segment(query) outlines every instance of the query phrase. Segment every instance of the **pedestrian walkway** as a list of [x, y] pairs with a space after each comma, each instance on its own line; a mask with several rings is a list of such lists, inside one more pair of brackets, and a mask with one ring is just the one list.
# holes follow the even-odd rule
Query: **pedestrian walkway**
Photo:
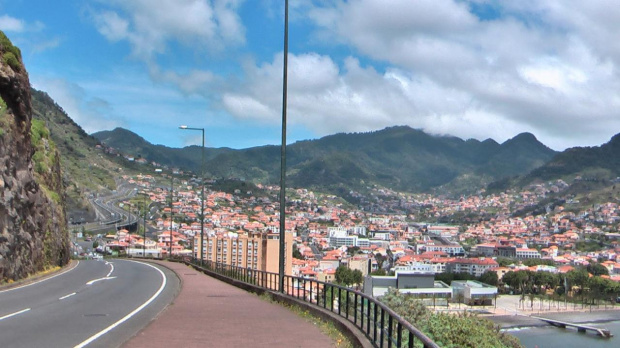
[[178, 297], [153, 321], [133, 338], [124, 344], [123, 348], [186, 347], [334, 347], [335, 343], [311, 323], [300, 317], [281, 305], [264, 300], [253, 294], [208, 276], [184, 264], [163, 261], [159, 263], [173, 270], [181, 279], [182, 287]]

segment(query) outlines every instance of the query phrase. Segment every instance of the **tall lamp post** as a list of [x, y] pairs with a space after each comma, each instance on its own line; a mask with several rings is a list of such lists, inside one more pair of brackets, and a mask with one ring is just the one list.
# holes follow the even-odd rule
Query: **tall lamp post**
[[288, 54], [288, 0], [285, 0], [284, 37], [283, 85], [282, 112], [282, 131], [281, 154], [280, 187], [280, 198], [279, 251], [279, 290], [282, 294], [284, 291], [285, 246], [285, 226], [286, 221], [285, 208], [286, 201], [285, 192], [286, 164], [286, 135], [287, 113], [287, 76]]
[[[203, 265], [204, 255], [203, 250], [204, 250], [203, 246], [204, 234], [204, 171], [205, 149], [205, 132], [204, 128], [199, 128], [189, 127], [185, 125], [178, 127], [183, 130], [198, 130], [202, 132], [202, 143], [201, 176], [201, 207], [200, 218], [201, 222], [200, 239], [200, 262], [201, 266]], [[195, 255], [198, 256], [198, 251]]]

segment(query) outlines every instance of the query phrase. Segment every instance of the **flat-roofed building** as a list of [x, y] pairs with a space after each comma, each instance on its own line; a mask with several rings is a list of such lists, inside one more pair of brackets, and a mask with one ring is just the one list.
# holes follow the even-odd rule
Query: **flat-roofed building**
[[422, 300], [428, 305], [447, 305], [448, 301], [452, 294], [452, 288], [446, 284], [440, 281], [434, 281], [434, 273], [410, 272], [396, 271], [394, 276], [367, 276], [364, 280], [364, 285], [363, 292], [368, 295], [375, 297], [381, 297], [388, 293], [390, 288], [396, 289], [400, 292], [406, 294], [410, 294]]
[[498, 291], [497, 287], [486, 284], [478, 281], [470, 280], [456, 280], [451, 282], [451, 286], [453, 291], [452, 297], [454, 301], [466, 303], [470, 305], [491, 305], [496, 297]]

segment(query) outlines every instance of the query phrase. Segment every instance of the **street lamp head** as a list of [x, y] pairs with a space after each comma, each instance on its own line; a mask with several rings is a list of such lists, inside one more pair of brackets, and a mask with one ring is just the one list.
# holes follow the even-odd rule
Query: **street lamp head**
[[180, 127], [179, 125], [179, 129], [186, 129], [189, 127], [185, 125], [181, 125]]

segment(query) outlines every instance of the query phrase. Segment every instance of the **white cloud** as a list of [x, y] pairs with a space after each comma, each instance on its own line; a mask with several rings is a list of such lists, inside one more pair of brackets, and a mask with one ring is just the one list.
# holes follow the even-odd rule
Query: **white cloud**
[[164, 53], [169, 45], [179, 43], [196, 49], [202, 45], [213, 50], [218, 50], [230, 45], [244, 44], [245, 36], [244, 28], [236, 11], [239, 6], [239, 1], [229, 0], [113, 0], [106, 3], [107, 7], [93, 15], [96, 26], [100, 33], [111, 41], [128, 40], [131, 45], [134, 57], [148, 61], [153, 60], [154, 55]]
[[105, 11], [95, 17], [95, 23], [99, 32], [110, 41], [117, 41], [128, 38], [128, 32], [129, 22], [123, 18], [120, 17], [117, 13], [109, 11]]
[[70, 118], [80, 125], [88, 134], [99, 130], [110, 129], [124, 125], [123, 118], [118, 118], [114, 119], [109, 116], [114, 113], [109, 103], [101, 98], [97, 98], [89, 97], [85, 90], [79, 85], [62, 79], [54, 78], [48, 79], [38, 79], [32, 83], [35, 88], [45, 91], [50, 95], [55, 102], [63, 108]]
[[0, 17], [0, 30], [8, 32], [20, 32], [24, 31], [25, 25], [25, 24], [22, 20], [8, 16], [9, 15], [3, 15], [1, 16]]
[[195, 52], [216, 54], [226, 48], [240, 45], [245, 42], [245, 29], [237, 12], [241, 2], [240, 0], [114, 0], [105, 2], [104, 9], [94, 13], [93, 18], [97, 30], [111, 42], [126, 41], [131, 45], [132, 57], [143, 61], [147, 64], [152, 80], [169, 83], [177, 86], [183, 93], [204, 93], [205, 88], [216, 79], [212, 72], [195, 68], [188, 71], [178, 71], [173, 68], [166, 68], [158, 62], [158, 58], [165, 57], [161, 60], [171, 61], [188, 51], [180, 52], [178, 45]]
[[[380, 63], [386, 73], [373, 75], [368, 68], [363, 70], [367, 79], [352, 83], [351, 71], [338, 73], [344, 89], [350, 91], [341, 102], [346, 106], [361, 96], [368, 110], [373, 110], [377, 118], [442, 133], [452, 130], [454, 135], [465, 137], [479, 136], [481, 127], [491, 136], [500, 141], [522, 131], [530, 131], [550, 145], [559, 149], [578, 143], [582, 145], [598, 145], [620, 130], [617, 90], [620, 86], [618, 72], [620, 61], [620, 26], [620, 7], [612, 0], [581, 1], [547, 0], [485, 2], [481, 1], [431, 0], [410, 1], [406, 0], [356, 0], [318, 3], [307, 15], [320, 28], [316, 35], [353, 48], [364, 65]], [[494, 7], [495, 13], [488, 17], [479, 17], [469, 8], [473, 2]], [[345, 122], [331, 120], [330, 124], [348, 124], [351, 131], [370, 118], [360, 111], [356, 121], [352, 118]], [[309, 112], [304, 119], [322, 120], [324, 116]], [[387, 76], [395, 78], [401, 88], [387, 84]], [[360, 94], [367, 88], [371, 88], [376, 92]], [[346, 118], [344, 112], [336, 117]], [[390, 102], [381, 103], [379, 97]]]

